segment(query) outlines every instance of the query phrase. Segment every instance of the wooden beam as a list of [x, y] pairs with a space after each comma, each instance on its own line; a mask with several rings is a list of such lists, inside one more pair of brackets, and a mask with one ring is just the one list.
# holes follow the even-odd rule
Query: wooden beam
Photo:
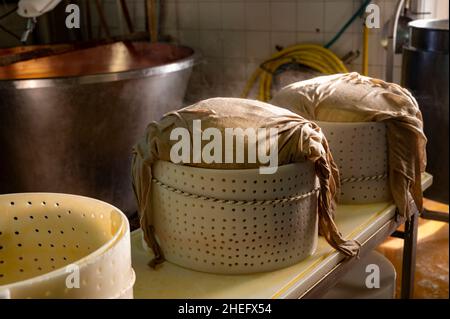
[[157, 20], [157, 16], [156, 11], [157, 13], [156, 5], [156, 1], [154, 0], [146, 0], [147, 16], [147, 20], [148, 30], [150, 34], [150, 41], [154, 43], [158, 41], [158, 32], [157, 28], [158, 28]]

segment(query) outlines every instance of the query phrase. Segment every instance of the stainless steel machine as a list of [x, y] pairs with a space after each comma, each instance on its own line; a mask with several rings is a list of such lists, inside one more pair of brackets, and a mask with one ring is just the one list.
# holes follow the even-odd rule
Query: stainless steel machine
[[120, 42], [12, 64], [5, 67], [0, 67], [0, 193], [31, 192], [55, 192], [85, 195], [106, 201], [131, 214], [136, 209], [131, 180], [131, 148], [143, 134], [148, 123], [161, 117], [164, 113], [181, 107], [192, 67], [197, 56], [192, 49], [166, 44], [152, 44], [148, 42], [124, 43]]
[[402, 77], [401, 84], [410, 90], [417, 99], [424, 118], [424, 128], [428, 141], [427, 149], [428, 157], [427, 171], [434, 175], [433, 186], [424, 194], [429, 198], [447, 203], [449, 203], [449, 101], [449, 20], [416, 20], [408, 24], [410, 32], [409, 44], [403, 48]]

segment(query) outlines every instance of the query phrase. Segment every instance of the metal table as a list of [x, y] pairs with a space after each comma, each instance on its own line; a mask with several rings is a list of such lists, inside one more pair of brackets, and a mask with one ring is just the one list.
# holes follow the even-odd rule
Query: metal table
[[[314, 254], [296, 265], [275, 271], [248, 275], [217, 275], [193, 271], [165, 262], [156, 270], [149, 268], [146, 263], [151, 259], [151, 252], [144, 250], [142, 243], [142, 232], [138, 230], [132, 233], [132, 250], [133, 266], [137, 276], [134, 292], [136, 298], [243, 298], [254, 299], [277, 298], [319, 298], [339, 281], [352, 267], [357, 260], [356, 258], [346, 258], [327, 244], [323, 238], [319, 238], [317, 250]], [[398, 219], [395, 206], [392, 202], [363, 205], [339, 205], [336, 214], [336, 222], [343, 235], [357, 240], [362, 244], [360, 256], [362, 257], [375, 248], [391, 235], [404, 238], [402, 282], [402, 298], [411, 298], [413, 293], [418, 219], [420, 211], [415, 211], [410, 221], [405, 223], [405, 230], [401, 232], [395, 231], [404, 221]], [[424, 174], [422, 178], [423, 190], [432, 185], [432, 175]]]

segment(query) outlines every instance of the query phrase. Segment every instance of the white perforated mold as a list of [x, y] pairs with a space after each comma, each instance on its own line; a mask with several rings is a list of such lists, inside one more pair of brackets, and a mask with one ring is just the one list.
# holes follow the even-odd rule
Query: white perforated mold
[[312, 162], [292, 164], [279, 167], [277, 173], [270, 175], [260, 175], [258, 169], [234, 170], [221, 170], [196, 168], [159, 161], [153, 167], [152, 201], [156, 236], [166, 259], [181, 266], [200, 271], [227, 274], [239, 274], [269, 271], [291, 265], [307, 257], [315, 251], [317, 240], [317, 195], [318, 183]]
[[[0, 293], [13, 298], [116, 298], [130, 295], [135, 278], [131, 265], [131, 255], [129, 225], [125, 215], [118, 209], [106, 203], [86, 197], [71, 195], [43, 193], [26, 193], [22, 194], [0, 195]], [[79, 282], [79, 288], [73, 288], [75, 284]]]
[[340, 172], [342, 186], [339, 201], [342, 204], [361, 204], [388, 201], [392, 198], [388, 181], [388, 149], [386, 133], [386, 124], [378, 122], [360, 122], [356, 123], [330, 122], [318, 122], [317, 123], [321, 128], [329, 143], [330, 149]]

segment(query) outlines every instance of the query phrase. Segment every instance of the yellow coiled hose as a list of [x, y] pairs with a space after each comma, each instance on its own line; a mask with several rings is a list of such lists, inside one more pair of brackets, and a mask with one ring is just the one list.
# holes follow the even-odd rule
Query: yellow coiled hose
[[273, 76], [277, 69], [286, 64], [294, 63], [306, 66], [325, 74], [347, 73], [348, 71], [343, 62], [331, 51], [319, 45], [311, 44], [298, 44], [286, 48], [272, 55], [271, 58], [262, 63], [258, 69], [253, 74], [247, 83], [241, 97], [247, 97], [252, 88], [257, 80], [259, 79], [259, 90], [258, 99], [262, 101], [268, 101], [271, 97], [271, 91]]

